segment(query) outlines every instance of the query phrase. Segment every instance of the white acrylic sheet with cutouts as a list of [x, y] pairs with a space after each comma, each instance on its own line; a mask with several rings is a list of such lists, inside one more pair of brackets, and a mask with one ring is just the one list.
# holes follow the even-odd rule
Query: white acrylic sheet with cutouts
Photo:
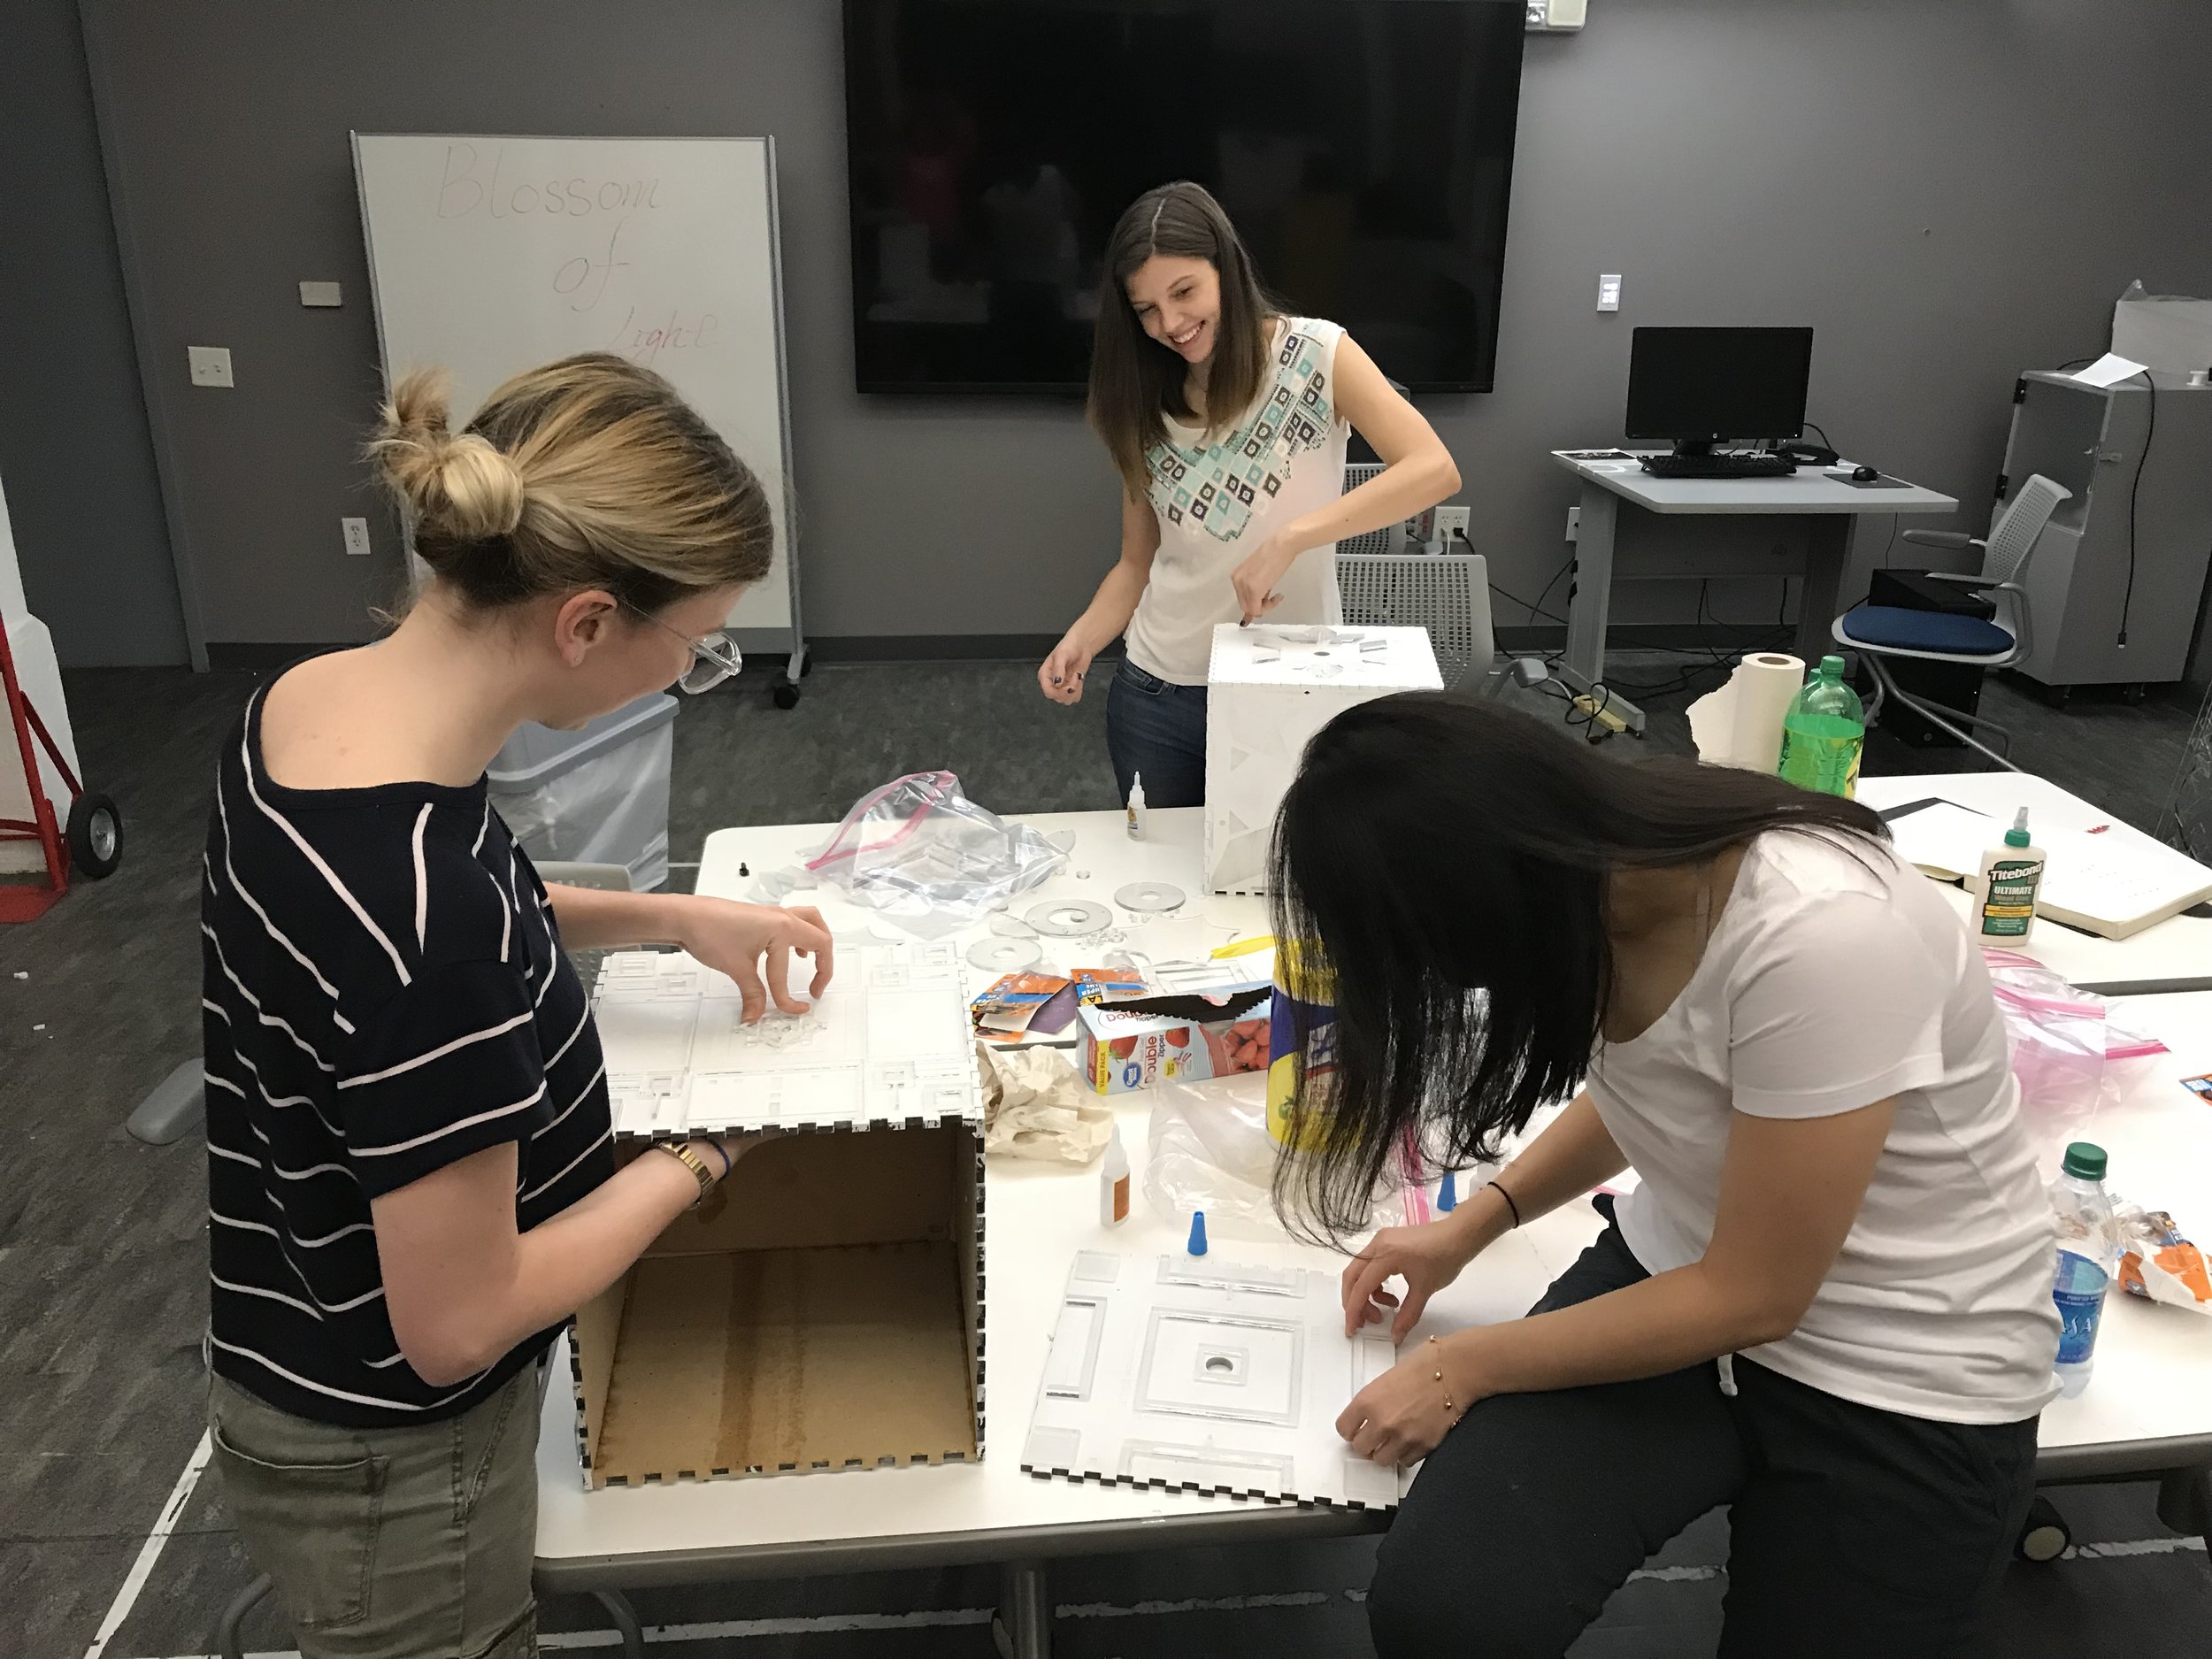
[[[603, 964], [595, 1001], [617, 1135], [664, 1137], [688, 1133], [936, 1123], [981, 1117], [962, 964], [954, 946], [929, 943], [870, 947], [841, 952], [831, 987], [803, 1016], [770, 1012], [748, 1026], [735, 981], [682, 954], [630, 952], [612, 954]], [[794, 964], [792, 985], [803, 999], [812, 964]]]
[[1185, 1256], [1134, 1256], [1089, 1250], [1077, 1254], [1057, 1316], [1022, 1464], [1033, 1475], [1353, 1508], [1394, 1508], [1405, 1477], [1356, 1455], [1335, 1431], [1336, 1419], [1351, 1396], [1397, 1361], [1388, 1338], [1371, 1332], [1348, 1339], [1335, 1279], [1314, 1270], [1261, 1267]]

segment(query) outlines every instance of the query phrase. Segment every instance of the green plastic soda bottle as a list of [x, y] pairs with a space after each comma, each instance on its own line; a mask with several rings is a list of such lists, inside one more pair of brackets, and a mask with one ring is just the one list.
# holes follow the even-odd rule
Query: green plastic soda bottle
[[1841, 679], [1845, 662], [1839, 655], [1822, 657], [1816, 674], [1799, 693], [1786, 715], [1778, 770], [1781, 777], [1801, 787], [1847, 798], [1855, 797], [1865, 733], [1863, 705], [1856, 693]]

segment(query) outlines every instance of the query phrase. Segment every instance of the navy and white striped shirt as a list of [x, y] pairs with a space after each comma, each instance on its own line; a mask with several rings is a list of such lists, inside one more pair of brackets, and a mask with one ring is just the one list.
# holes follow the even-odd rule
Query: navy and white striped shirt
[[544, 887], [488, 802], [483, 780], [466, 788], [414, 783], [304, 792], [274, 785], [260, 761], [262, 692], [255, 696], [222, 757], [205, 856], [203, 894], [204, 1020], [209, 1156], [211, 1359], [215, 1371], [283, 1410], [356, 1428], [405, 1425], [458, 1414], [487, 1396], [543, 1348], [552, 1332], [534, 1336], [466, 1383], [434, 1387], [418, 1378], [397, 1348], [385, 1304], [369, 1201], [503, 1141], [518, 1143], [518, 1227], [526, 1231], [578, 1201], [613, 1172], [605, 1068], [586, 995], [560, 946]]

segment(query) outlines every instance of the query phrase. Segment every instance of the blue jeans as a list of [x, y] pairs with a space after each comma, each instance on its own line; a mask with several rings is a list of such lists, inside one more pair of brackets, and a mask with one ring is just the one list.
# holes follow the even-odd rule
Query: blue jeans
[[1108, 694], [1107, 730], [1110, 757], [1116, 777], [1118, 796], [1125, 803], [1136, 775], [1141, 774], [1148, 807], [1194, 806], [1203, 804], [1207, 718], [1207, 687], [1175, 685], [1163, 680], [1125, 658], [1118, 665]]

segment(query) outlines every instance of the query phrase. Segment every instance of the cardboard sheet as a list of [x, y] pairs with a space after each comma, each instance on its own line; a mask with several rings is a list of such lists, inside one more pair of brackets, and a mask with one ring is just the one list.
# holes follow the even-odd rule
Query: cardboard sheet
[[595, 1483], [630, 1484], [707, 1476], [932, 1463], [976, 1455], [961, 1282], [951, 1243], [903, 1243], [647, 1258], [634, 1271], [595, 1461]]

